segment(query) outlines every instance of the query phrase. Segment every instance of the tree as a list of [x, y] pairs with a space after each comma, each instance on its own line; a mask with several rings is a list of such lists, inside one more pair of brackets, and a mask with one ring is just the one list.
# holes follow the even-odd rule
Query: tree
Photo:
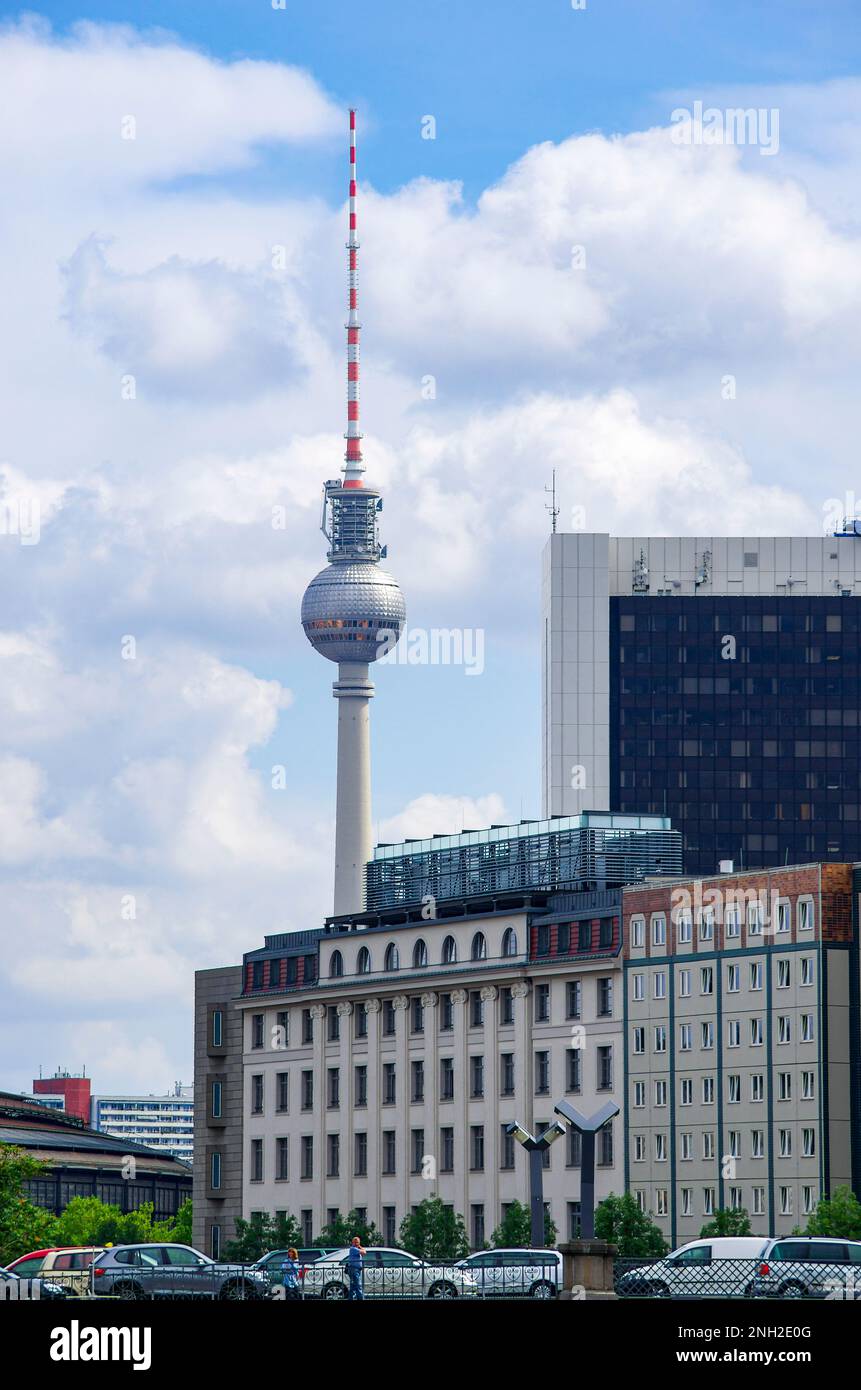
[[179, 1243], [188, 1245], [192, 1245], [192, 1228], [193, 1212], [192, 1199], [188, 1196], [178, 1210], [173, 1223], [173, 1233], [171, 1239]]
[[849, 1187], [845, 1186], [836, 1189], [830, 1198], [820, 1198], [815, 1211], [809, 1219], [805, 1234], [861, 1240], [861, 1204]]
[[324, 1226], [315, 1240], [315, 1244], [323, 1246], [344, 1247], [350, 1244], [354, 1236], [358, 1235], [363, 1246], [382, 1245], [382, 1236], [373, 1223], [369, 1223], [353, 1209], [346, 1217], [338, 1213], [335, 1219]]
[[253, 1263], [269, 1250], [275, 1248], [272, 1218], [266, 1214], [254, 1213], [250, 1220], [235, 1218], [236, 1237], [226, 1244], [224, 1252], [225, 1259], [242, 1263]]
[[[502, 1220], [492, 1233], [490, 1239], [491, 1246], [498, 1248], [529, 1248], [531, 1244], [531, 1215], [529, 1207], [515, 1200], [508, 1203]], [[544, 1219], [544, 1242], [547, 1247], [554, 1247], [557, 1236], [557, 1228], [545, 1206]]]
[[52, 1213], [28, 1200], [24, 1191], [24, 1184], [46, 1172], [46, 1165], [19, 1148], [5, 1143], [0, 1145], [0, 1265], [5, 1265], [20, 1255], [45, 1245], [54, 1243], [54, 1230], [57, 1221]]
[[702, 1227], [700, 1233], [700, 1237], [721, 1236], [746, 1236], [751, 1234], [750, 1221], [746, 1209], [718, 1209], [714, 1214], [713, 1220]]
[[412, 1213], [403, 1218], [400, 1228], [400, 1243], [404, 1249], [429, 1262], [452, 1262], [465, 1257], [469, 1252], [469, 1245], [462, 1216], [444, 1204], [439, 1197], [433, 1196], [423, 1200]]
[[631, 1258], [643, 1258], [663, 1255], [667, 1248], [660, 1230], [647, 1213], [641, 1210], [632, 1194], [627, 1192], [620, 1197], [611, 1194], [597, 1206], [595, 1214], [595, 1233], [597, 1238], [618, 1246], [620, 1256]]

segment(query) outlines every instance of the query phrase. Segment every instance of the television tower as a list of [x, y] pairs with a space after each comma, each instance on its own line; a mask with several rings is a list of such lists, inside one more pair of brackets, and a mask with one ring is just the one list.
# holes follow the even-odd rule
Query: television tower
[[349, 257], [349, 311], [347, 325], [347, 444], [342, 478], [324, 483], [321, 529], [329, 542], [327, 567], [312, 579], [302, 599], [301, 620], [307, 638], [319, 653], [338, 664], [338, 677], [332, 686], [338, 709], [334, 916], [360, 912], [364, 906], [364, 867], [372, 852], [369, 701], [375, 693], [368, 665], [396, 644], [406, 621], [405, 601], [396, 580], [378, 565], [387, 552], [379, 543], [378, 514], [383, 505], [379, 491], [365, 485], [359, 425], [359, 385], [358, 252], [356, 198], [356, 113], [350, 110]]

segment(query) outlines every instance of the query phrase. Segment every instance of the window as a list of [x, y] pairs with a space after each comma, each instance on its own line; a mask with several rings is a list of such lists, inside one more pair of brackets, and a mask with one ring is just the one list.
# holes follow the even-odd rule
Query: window
[[343, 958], [340, 950], [334, 950], [330, 958], [330, 966], [329, 973], [330, 977], [335, 978], [343, 976]]
[[313, 1043], [313, 1018], [310, 1008], [306, 1008], [302, 1010], [302, 1045], [310, 1045]]
[[450, 1101], [454, 1099], [454, 1067], [453, 1058], [444, 1057], [440, 1059], [440, 1101]]
[[367, 1175], [368, 1152], [367, 1134], [363, 1132], [357, 1132], [354, 1136], [354, 1176], [361, 1177]]
[[778, 1100], [787, 1102], [792, 1100], [792, 1080], [791, 1073], [787, 1072], [778, 1072]]
[[338, 1109], [340, 1101], [340, 1071], [338, 1067], [328, 1068], [327, 1075], [327, 1108], [332, 1109]]
[[484, 1098], [484, 1059], [482, 1055], [471, 1055], [470, 1060], [470, 1094], [472, 1099]]
[[632, 948], [642, 948], [644, 944], [645, 922], [643, 917], [632, 917], [630, 921], [631, 943]]
[[537, 927], [535, 941], [535, 954], [538, 956], [545, 956], [550, 953], [551, 939], [549, 925], [544, 924]]
[[689, 911], [680, 911], [677, 920], [677, 939], [679, 944], [687, 944], [692, 942], [692, 918]]
[[646, 1083], [642, 1081], [635, 1081], [633, 1087], [633, 1108], [644, 1108], [646, 1101]]
[[420, 1059], [416, 1059], [411, 1062], [411, 1099], [413, 1103], [422, 1103], [424, 1100], [424, 1062]]
[[598, 1134], [596, 1161], [597, 1166], [604, 1167], [612, 1167], [614, 1163], [614, 1132], [613, 1125], [611, 1121], [601, 1129]]
[[727, 1099], [729, 1104], [737, 1104], [741, 1102], [741, 1078], [740, 1074], [729, 1073], [727, 1077]]
[[368, 1038], [368, 1016], [364, 1004], [360, 1003], [356, 1006], [354, 1013], [354, 1035], [357, 1040]]
[[453, 1028], [453, 1003], [451, 993], [443, 993], [440, 997], [440, 1031], [451, 1031]]
[[784, 958], [778, 960], [777, 984], [777, 988], [782, 989], [786, 989], [790, 987], [791, 983], [791, 972], [790, 961]]
[[210, 1189], [217, 1190], [221, 1188], [222, 1157], [220, 1152], [212, 1152], [210, 1162]]
[[276, 1180], [281, 1181], [289, 1180], [289, 1138], [280, 1136], [276, 1138]]
[[688, 1051], [692, 1050], [692, 1039], [693, 1035], [692, 1026], [689, 1022], [680, 1025], [679, 1032], [679, 1045], [681, 1051]]
[[487, 949], [485, 937], [482, 932], [477, 932], [472, 939], [471, 952], [471, 960], [476, 961], [485, 960], [487, 957]]
[[423, 968], [427, 966], [428, 962], [428, 955], [426, 943], [423, 939], [418, 939], [415, 944], [413, 950], [413, 968]]
[[693, 1082], [691, 1078], [685, 1077], [680, 1079], [680, 1106], [690, 1106], [693, 1102]]
[[517, 937], [514, 929], [509, 927], [506, 930], [503, 937], [502, 952], [503, 957], [512, 957], [518, 955], [518, 948]]
[[538, 1051], [535, 1055], [535, 1094], [548, 1094], [550, 1089], [550, 1056], [549, 1051]]
[[276, 1073], [276, 1108], [278, 1112], [283, 1113], [289, 1110], [289, 1073], [285, 1072]]
[[656, 1133], [654, 1137], [655, 1143], [655, 1162], [665, 1162], [667, 1159], [667, 1137], [665, 1133]]
[[576, 981], [568, 981], [566, 984], [566, 1015], [568, 1019], [579, 1019], [581, 1016], [582, 994], [582, 988], [580, 980]]
[[336, 1006], [328, 1006], [327, 1011], [327, 1037], [329, 1042], [339, 1041], [340, 1037], [340, 1016]]
[[514, 1023], [514, 1004], [513, 995], [511, 987], [503, 987], [500, 992], [500, 1026], [508, 1026]]
[[680, 1159], [686, 1161], [692, 1161], [693, 1157], [693, 1137], [691, 1132], [682, 1132], [680, 1136]]
[[363, 945], [358, 952], [357, 961], [357, 974], [369, 974], [371, 971], [371, 958], [369, 949]]
[[515, 1066], [513, 1053], [503, 1053], [500, 1057], [501, 1095], [513, 1096], [515, 1092]]
[[801, 971], [800, 986], [811, 986], [814, 982], [814, 962], [812, 957], [802, 957], [800, 963]]
[[643, 974], [638, 973], [633, 975], [632, 982], [632, 998], [636, 1001], [642, 1001], [645, 996], [644, 984], [645, 978]]
[[473, 1249], [481, 1249], [485, 1244], [485, 1213], [483, 1204], [473, 1204], [471, 1207], [471, 1221], [472, 1243]]
[[500, 1156], [499, 1165], [501, 1170], [510, 1170], [515, 1168], [515, 1142], [514, 1135], [508, 1132], [506, 1123], [500, 1126]]
[[566, 1091], [570, 1093], [578, 1093], [581, 1089], [581, 1053], [579, 1049], [571, 1048], [566, 1050]]
[[261, 1049], [264, 1045], [264, 1014], [253, 1014], [251, 1020], [251, 1045], [253, 1049]]
[[611, 1044], [597, 1047], [597, 1090], [613, 1090], [612, 1049]]
[[442, 1127], [440, 1131], [440, 1171], [445, 1172], [452, 1172], [454, 1167], [454, 1127]]
[[536, 1018], [536, 1022], [548, 1022], [550, 1018], [550, 987], [548, 983], [541, 983], [536, 986], [535, 1000]]
[[710, 1216], [714, 1215], [715, 1205], [715, 1197], [714, 1188], [703, 1188], [703, 1215]]
[[659, 915], [652, 918], [652, 944], [655, 946], [663, 946], [666, 942], [666, 920], [663, 915]]
[[712, 910], [704, 910], [700, 917], [699, 926], [699, 937], [701, 941], [709, 941], [713, 939], [714, 933], [714, 918]]
[[816, 1150], [815, 1147], [815, 1132], [813, 1128], [802, 1128], [802, 1149], [803, 1157], [808, 1158], [815, 1157]]
[[702, 1138], [702, 1155], [704, 1161], [708, 1161], [713, 1160], [715, 1155], [714, 1140], [714, 1133], [710, 1131], [704, 1131]]
[[749, 968], [749, 987], [751, 991], [760, 991], [763, 987], [762, 962], [752, 962]]
[[222, 1118], [222, 1082], [213, 1080], [211, 1088], [211, 1118], [216, 1119]]
[[392, 1130], [384, 1130], [382, 1134], [382, 1174], [388, 1176], [394, 1175], [396, 1171], [396, 1132]]
[[810, 1100], [814, 1099], [815, 1072], [811, 1071], [802, 1071], [801, 1076], [801, 1096], [802, 1100]]
[[749, 936], [762, 935], [764, 915], [762, 904], [757, 902], [748, 904], [748, 932]]
[[814, 1018], [813, 1014], [803, 1014], [801, 1017], [801, 1043], [813, 1042], [814, 1038]]
[[301, 1107], [303, 1111], [309, 1111], [313, 1109], [314, 1078], [313, 1070], [303, 1070], [301, 1074]]
[[653, 990], [655, 999], [661, 999], [666, 998], [667, 975], [665, 971], [659, 971], [654, 974], [653, 981]]
[[395, 1245], [397, 1227], [396, 1218], [396, 1208], [393, 1206], [383, 1206], [383, 1236], [385, 1243], [389, 1246]]
[[714, 1047], [714, 1023], [710, 1021], [701, 1023], [701, 1048], [704, 1050], [712, 1050]]
[[633, 1051], [635, 1055], [643, 1055], [645, 1052], [645, 1028], [642, 1026], [636, 1026], [633, 1030]]
[[711, 995], [714, 991], [714, 970], [712, 966], [701, 967], [700, 976], [700, 991], [701, 995]]
[[634, 1136], [634, 1162], [644, 1162], [646, 1159], [646, 1140], [644, 1135], [638, 1134]]
[[357, 1108], [363, 1108], [367, 1106], [368, 1102], [368, 1086], [367, 1082], [368, 1074], [368, 1069], [366, 1064], [362, 1064], [355, 1067], [354, 1078], [354, 1103]]
[[702, 1077], [702, 1103], [705, 1105], [710, 1104], [714, 1104], [715, 1098], [715, 1082], [713, 1076]]
[[399, 970], [399, 955], [397, 946], [393, 943], [389, 943], [386, 948], [384, 959], [384, 970], [387, 972], [393, 972]]
[[736, 1048], [740, 1046], [741, 1042], [741, 1027], [740, 1020], [736, 1019], [729, 1019], [727, 1022], [727, 1046], [730, 1048]]
[[793, 1195], [792, 1188], [788, 1186], [781, 1186], [779, 1189], [779, 1202], [781, 1215], [790, 1217], [793, 1213]]
[[732, 903], [725, 908], [724, 920], [725, 934], [726, 938], [736, 938], [740, 937], [740, 910], [738, 904]]
[[443, 943], [442, 954], [442, 962], [445, 964], [453, 964], [457, 962], [457, 948], [455, 939], [450, 935], [445, 938]]
[[383, 1063], [383, 1105], [396, 1105], [396, 1067], [394, 1063]]
[[740, 988], [740, 967], [736, 964], [732, 964], [727, 966], [727, 988], [728, 992], [739, 992]]
[[778, 1044], [789, 1044], [791, 1041], [791, 1017], [787, 1015], [785, 1016], [778, 1016], [778, 1023], [777, 1038]]
[[659, 1025], [654, 1028], [654, 1053], [662, 1053], [667, 1051], [667, 1030], [665, 1025]]
[[424, 1006], [422, 1002], [421, 996], [413, 996], [410, 1003], [411, 1013], [411, 1032], [414, 1034], [420, 1034], [424, 1032]]
[[753, 1047], [763, 1046], [764, 1038], [763, 1022], [762, 1018], [757, 1016], [750, 1019], [749, 1027], [750, 1031], [750, 1045]]
[[786, 901], [779, 901], [777, 911], [777, 933], [788, 933], [790, 930], [790, 904]]
[[412, 1159], [411, 1170], [413, 1174], [418, 1174], [422, 1173], [425, 1147], [425, 1133], [423, 1128], [419, 1128], [411, 1130], [411, 1141]]
[[223, 1046], [223, 1011], [219, 1009], [213, 1011], [211, 1018], [211, 1046], [215, 1048], [219, 1048]]
[[255, 1138], [251, 1140], [251, 1160], [250, 1167], [251, 1171], [250, 1182], [263, 1182], [264, 1168], [263, 1142], [262, 1138]]
[[750, 1079], [750, 1094], [752, 1102], [762, 1102], [764, 1099], [764, 1076], [760, 1073], [753, 1073]]
[[396, 1029], [395, 1011], [393, 1002], [390, 998], [383, 1001], [382, 1015], [383, 1013], [383, 1036], [394, 1036]]
[[813, 901], [810, 899], [799, 899], [797, 906], [798, 914], [798, 927], [799, 931], [813, 930], [814, 922]]
[[470, 1130], [470, 1169], [477, 1172], [484, 1170], [484, 1125], [471, 1125]]
[[327, 1177], [334, 1178], [339, 1177], [340, 1151], [340, 1138], [338, 1134], [329, 1134], [327, 1137]]
[[654, 1081], [655, 1099], [655, 1108], [661, 1108], [667, 1106], [667, 1082], [663, 1079], [659, 1079]]
[[612, 978], [602, 977], [597, 980], [597, 1012], [599, 1017], [612, 1017], [613, 1009]]
[[480, 991], [475, 990], [470, 992], [470, 1027], [479, 1027], [483, 1026], [484, 1020], [484, 1003], [481, 997]]
[[693, 1189], [685, 1187], [681, 1189], [682, 1207], [681, 1216], [693, 1216]]
[[679, 971], [679, 997], [690, 997], [691, 991], [691, 971], [688, 969], [683, 969]]

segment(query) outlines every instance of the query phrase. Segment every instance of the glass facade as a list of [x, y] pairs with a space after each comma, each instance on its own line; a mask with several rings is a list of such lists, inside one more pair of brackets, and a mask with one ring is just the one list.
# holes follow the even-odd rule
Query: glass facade
[[665, 814], [684, 837], [686, 870], [693, 874], [715, 872], [721, 859], [733, 859], [736, 869], [824, 860], [861, 860], [861, 798], [859, 644], [861, 604], [851, 597], [730, 597], [619, 597], [610, 599], [610, 776], [612, 809]]

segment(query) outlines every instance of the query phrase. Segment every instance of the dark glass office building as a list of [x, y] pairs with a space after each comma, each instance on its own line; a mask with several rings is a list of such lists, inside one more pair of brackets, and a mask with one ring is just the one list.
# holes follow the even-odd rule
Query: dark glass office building
[[733, 859], [738, 866], [861, 859], [861, 748], [858, 729], [861, 706], [860, 604], [842, 597], [685, 597], [674, 599], [631, 596], [610, 599], [610, 780], [613, 811], [664, 813], [683, 834], [688, 872], [713, 872], [721, 859]]

